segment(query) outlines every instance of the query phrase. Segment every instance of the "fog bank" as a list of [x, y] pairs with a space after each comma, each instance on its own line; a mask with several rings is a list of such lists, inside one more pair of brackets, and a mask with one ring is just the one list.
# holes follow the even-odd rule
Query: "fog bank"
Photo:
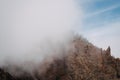
[[80, 8], [78, 11], [78, 7], [76, 4], [75, 0], [19, 0], [1, 0], [0, 3], [0, 66], [3, 66], [7, 64], [22, 64], [32, 62], [35, 64], [39, 63], [47, 57], [55, 55], [61, 54], [61, 49], [67, 49], [68, 44], [71, 39], [72, 35], [71, 34], [75, 27], [76, 20], [81, 18], [81, 14]]

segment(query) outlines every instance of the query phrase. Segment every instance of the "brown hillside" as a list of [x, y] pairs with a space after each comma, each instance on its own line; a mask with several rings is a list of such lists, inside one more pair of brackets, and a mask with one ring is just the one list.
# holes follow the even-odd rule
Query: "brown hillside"
[[[73, 40], [70, 47], [71, 47], [69, 51], [67, 53], [69, 54], [63, 55], [65, 56], [61, 59], [55, 58], [52, 63], [49, 63], [49, 67], [47, 67], [47, 69], [40, 73], [39, 74], [39, 70], [35, 70], [32, 75], [28, 73], [23, 74], [20, 76], [14, 76], [10, 74], [9, 73], [4, 71], [5, 70], [0, 69], [0, 80], [120, 80], [120, 59], [117, 58], [117, 59], [112, 56], [111, 55], [111, 50], [109, 46], [108, 49], [104, 50], [101, 49], [96, 47], [84, 39], [80, 37], [76, 37], [75, 40]], [[48, 64], [47, 62], [46, 63], [42, 63], [44, 64], [40, 67], [40, 69]]]

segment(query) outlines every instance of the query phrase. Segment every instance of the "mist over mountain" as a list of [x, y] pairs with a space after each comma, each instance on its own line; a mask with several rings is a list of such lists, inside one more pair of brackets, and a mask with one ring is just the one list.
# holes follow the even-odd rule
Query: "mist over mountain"
[[32, 68], [33, 66], [29, 64], [24, 64], [25, 63], [33, 62], [35, 64], [42, 62], [45, 58], [47, 56], [59, 55], [61, 47], [62, 45], [64, 49], [64, 47], [69, 45], [69, 43], [72, 37], [74, 26], [76, 22], [77, 18], [81, 18], [82, 13], [80, 9], [79, 11], [75, 1], [73, 0], [50, 0], [52, 1], [46, 0], [47, 1], [39, 0], [33, 0], [27, 1], [29, 0], [23, 0], [19, 1], [13, 0], [12, 1], [6, 0], [2, 1], [2, 0], [0, 2], [0, 12], [1, 10], [0, 16], [1, 14], [0, 21], [0, 67], [5, 66], [9, 64], [15, 65], [23, 67], [23, 65], [25, 65], [26, 70], [29, 69], [28, 67]]
[[[5, 66], [0, 69], [0, 80], [119, 80], [120, 78], [120, 59], [116, 58], [115, 59], [112, 55], [111, 57], [111, 49], [109, 46], [106, 50], [97, 47], [92, 44], [85, 39], [80, 36], [76, 35], [78, 36], [74, 36], [72, 41], [70, 42], [69, 49], [68, 48], [65, 52], [65, 49], [61, 49], [62, 51], [61, 56], [57, 55], [58, 56], [52, 56], [51, 59], [48, 57], [43, 61], [42, 62], [38, 67], [34, 67], [34, 70], [31, 72], [24, 70], [23, 67], [21, 67], [13, 65]], [[32, 65], [34, 65], [34, 63], [29, 63]], [[27, 62], [26, 64], [28, 64]]]
[[[109, 42], [109, 40], [113, 45], [115, 41], [109, 38], [106, 38], [109, 34], [109, 29], [111, 31], [116, 27], [114, 32], [119, 31], [119, 22], [115, 24], [110, 28], [109, 27], [105, 30], [103, 27], [102, 29], [98, 28], [96, 30], [92, 29], [93, 30], [87, 28], [88, 25], [91, 26], [95, 24], [90, 25], [91, 22], [96, 23], [92, 17], [102, 13], [107, 10], [112, 10], [109, 8], [104, 10], [89, 14], [89, 9], [87, 15], [85, 11], [87, 7], [83, 8], [85, 4], [91, 1], [75, 0], [0, 0], [0, 80], [120, 80], [120, 58], [115, 58], [111, 54], [112, 48], [111, 50], [110, 46], [106, 49], [99, 48], [95, 45], [88, 41], [96, 40], [96, 43], [100, 43], [105, 45], [104, 47], [109, 45], [103, 43], [105, 43], [103, 39]], [[79, 34], [80, 33], [85, 33], [85, 38], [90, 38], [87, 40], [83, 38]], [[116, 35], [116, 42], [120, 42]], [[120, 6], [113, 6], [112, 9], [119, 7]], [[85, 30], [81, 29], [85, 26]], [[95, 34], [99, 31], [100, 33]], [[89, 20], [85, 23], [83, 22]], [[102, 35], [107, 34], [106, 36]], [[115, 46], [117, 45], [119, 44], [115, 44]]]

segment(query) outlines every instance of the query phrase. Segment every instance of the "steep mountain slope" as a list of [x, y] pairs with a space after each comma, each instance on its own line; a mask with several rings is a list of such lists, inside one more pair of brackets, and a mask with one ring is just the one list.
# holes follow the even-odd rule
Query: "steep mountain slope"
[[51, 63], [44, 62], [40, 68], [48, 66], [49, 63], [49, 67], [47, 67], [44, 71], [40, 72], [38, 71], [40, 70], [36, 70], [31, 74], [24, 71], [22, 72], [25, 73], [19, 76], [16, 76], [9, 73], [4, 71], [5, 70], [0, 69], [0, 80], [120, 80], [120, 59], [117, 58], [117, 59], [112, 56], [111, 55], [111, 50], [109, 46], [108, 49], [104, 50], [101, 49], [96, 47], [90, 43], [86, 40], [80, 37], [75, 37], [73, 41], [71, 43], [69, 51], [68, 50], [67, 55], [65, 52], [64, 56], [61, 59], [55, 58], [54, 59]]

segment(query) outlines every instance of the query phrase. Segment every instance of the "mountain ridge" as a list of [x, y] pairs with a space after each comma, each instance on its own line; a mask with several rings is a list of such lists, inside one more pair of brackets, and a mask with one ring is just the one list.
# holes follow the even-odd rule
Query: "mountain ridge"
[[[55, 57], [51, 63], [47, 62], [44, 62], [40, 68], [48, 66], [46, 69], [41, 72], [38, 71], [40, 70], [36, 70], [31, 74], [26, 72], [22, 72], [25, 73], [19, 76], [12, 75], [12, 74], [3, 68], [0, 69], [0, 80], [120, 80], [120, 60], [119, 58], [115, 58], [112, 56], [111, 55], [111, 50], [110, 46], [105, 50], [101, 49], [103, 48], [98, 48], [92, 44], [90, 43], [85, 39], [79, 36], [78, 36], [74, 38], [74, 39], [71, 43], [69, 51], [60, 59], [56, 58]], [[48, 65], [49, 63], [49, 67]]]

